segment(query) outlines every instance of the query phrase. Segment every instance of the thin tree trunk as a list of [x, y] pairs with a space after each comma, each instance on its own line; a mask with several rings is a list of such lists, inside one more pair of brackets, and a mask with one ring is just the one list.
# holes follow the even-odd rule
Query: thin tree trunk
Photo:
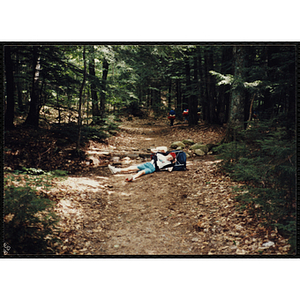
[[59, 101], [59, 89], [57, 89], [57, 101], [58, 115], [58, 122], [60, 125], [61, 121], [61, 113]]
[[[215, 86], [214, 78], [212, 76], [209, 72], [206, 73], [207, 77], [207, 84], [208, 96], [209, 118], [209, 122], [212, 124], [217, 123], [216, 108]], [[207, 71], [212, 70], [213, 68], [213, 54], [212, 50], [208, 50], [210, 51], [207, 56], [207, 67], [208, 67]]]
[[13, 64], [11, 56], [11, 47], [9, 46], [5, 46], [5, 70], [7, 86], [7, 105], [5, 115], [5, 129], [8, 130], [12, 129], [15, 127], [13, 123], [14, 117], [14, 87], [13, 68]]
[[203, 57], [202, 50], [199, 46], [198, 52], [199, 66], [199, 79], [200, 99], [200, 103], [202, 114], [202, 119], [205, 120], [206, 116], [204, 113], [205, 109], [205, 89], [206, 91], [205, 85], [205, 81], [203, 73], [203, 68], [204, 70], [205, 64], [203, 67]]
[[181, 84], [180, 79], [176, 79], [176, 96], [177, 102], [176, 107], [179, 112], [180, 112], [179, 117], [180, 120], [181, 118], [181, 113], [182, 109], [181, 104], [182, 106], [181, 95]]
[[171, 99], [172, 85], [172, 81], [170, 78], [169, 82], [168, 97], [168, 108], [171, 109]]
[[[16, 81], [17, 92], [18, 100], [18, 108], [20, 112], [23, 112], [24, 110], [23, 106], [22, 87], [20, 80], [22, 79], [18, 78]], [[19, 74], [20, 74], [21, 64], [19, 57], [19, 49], [17, 49], [16, 54], [16, 62], [17, 60], [16, 73]]]
[[103, 69], [102, 82], [102, 86], [100, 96], [100, 114], [102, 119], [102, 121], [105, 116], [106, 98], [106, 93], [105, 95], [106, 89], [106, 84], [108, 72], [109, 65], [106, 59], [104, 57], [103, 62]]
[[83, 79], [80, 90], [79, 97], [78, 117], [78, 133], [77, 148], [76, 146], [77, 150], [78, 151], [80, 147], [81, 133], [82, 118], [81, 115], [82, 97], [83, 91], [85, 85], [86, 77], [86, 61], [85, 52], [86, 50], [84, 45], [83, 47], [83, 52], [84, 70]]
[[205, 96], [203, 108], [203, 118], [207, 123], [211, 123], [212, 120], [209, 118], [211, 118], [210, 107], [211, 109], [210, 102], [210, 76], [209, 71], [210, 69], [209, 64], [208, 51], [210, 50], [205, 49], [204, 52], [204, 68], [205, 72], [204, 76], [205, 84]]
[[90, 50], [90, 54], [89, 69], [89, 73], [92, 77], [91, 82], [91, 90], [92, 106], [92, 110], [93, 120], [92, 124], [98, 124], [99, 122], [99, 118], [100, 114], [98, 102], [98, 94], [97, 96], [96, 86], [94, 82], [96, 76], [95, 73], [95, 69], [94, 50], [94, 46], [91, 46]]
[[33, 48], [33, 76], [32, 83], [31, 96], [30, 107], [28, 115], [25, 121], [26, 126], [27, 125], [33, 126], [36, 128], [38, 127], [39, 119], [39, 83], [40, 67], [39, 47], [35, 46]]
[[238, 132], [244, 129], [244, 97], [243, 88], [240, 83], [243, 81], [244, 59], [244, 50], [243, 46], [233, 46], [234, 64], [234, 75], [236, 83], [234, 84], [231, 95], [230, 108], [229, 119], [229, 123], [227, 129], [226, 141], [230, 141], [235, 140]]
[[249, 115], [248, 122], [251, 121], [252, 117], [253, 108], [253, 104], [255, 99], [256, 94], [253, 94], [250, 105], [249, 111]]
[[191, 95], [190, 97], [191, 91], [191, 87], [190, 70], [189, 57], [187, 57], [185, 63], [185, 67], [186, 85], [185, 97], [186, 101], [185, 102], [187, 103], [184, 108], [189, 108], [189, 106]]
[[194, 68], [193, 85], [193, 93], [190, 98], [189, 101], [189, 126], [197, 125], [198, 121], [197, 109], [198, 105], [197, 93], [198, 85], [198, 77], [197, 58], [196, 54], [195, 52], [193, 59]]

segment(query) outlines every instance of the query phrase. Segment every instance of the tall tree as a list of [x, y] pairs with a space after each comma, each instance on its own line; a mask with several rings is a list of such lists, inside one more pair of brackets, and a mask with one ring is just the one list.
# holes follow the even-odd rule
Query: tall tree
[[227, 140], [231, 140], [235, 139], [235, 135], [237, 131], [244, 129], [244, 79], [243, 81], [244, 75], [243, 76], [244, 68], [244, 50], [245, 50], [243, 46], [233, 46], [234, 68], [234, 80], [232, 88], [230, 104], [229, 117], [229, 122], [227, 134]]
[[[220, 101], [219, 118], [220, 124], [227, 123], [229, 117], [230, 97], [230, 86], [228, 85], [221, 85], [220, 88], [220, 92], [219, 94], [221, 98]], [[233, 63], [232, 65], [233, 57], [233, 51], [232, 46], [225, 46], [223, 47], [222, 48], [222, 55], [221, 70], [222, 74], [233, 74]]]
[[25, 121], [25, 125], [30, 125], [36, 128], [38, 127], [39, 121], [39, 112], [40, 108], [39, 97], [39, 81], [41, 65], [40, 64], [40, 50], [39, 46], [33, 46], [32, 53], [32, 66], [33, 70], [32, 79], [31, 96], [30, 107], [28, 115]]
[[[22, 89], [21, 78], [19, 77], [20, 78], [16, 78], [16, 84], [17, 90], [18, 108], [20, 112], [22, 112], [24, 111], [23, 104]], [[19, 74], [20, 72], [21, 64], [19, 56], [20, 58], [20, 56], [18, 47], [16, 47], [16, 74]]]
[[189, 99], [189, 126], [197, 125], [198, 121], [197, 111], [198, 105], [198, 67], [197, 63], [198, 61], [197, 54], [199, 53], [195, 52], [192, 58], [193, 58], [193, 80], [192, 91], [191, 95]]
[[181, 108], [182, 102], [182, 96], [181, 87], [181, 83], [180, 79], [176, 79], [176, 99], [177, 105], [176, 107], [178, 111], [181, 111], [182, 107]]
[[185, 94], [185, 99], [184, 108], [188, 108], [189, 106], [191, 94], [191, 85], [190, 70], [190, 66], [189, 57], [188, 55], [185, 59], [185, 75], [186, 79]]
[[90, 77], [91, 75], [91, 90], [92, 106], [93, 124], [95, 124], [99, 123], [99, 119], [98, 121], [100, 114], [99, 107], [98, 98], [95, 81], [96, 80], [95, 67], [95, 59], [94, 55], [95, 55], [94, 47], [92, 44], [90, 47], [89, 72]]
[[107, 79], [108, 73], [109, 63], [105, 57], [103, 59], [103, 69], [102, 80], [100, 96], [100, 113], [101, 119], [105, 118], [106, 100]]
[[81, 135], [82, 119], [81, 112], [82, 102], [82, 98], [83, 90], [85, 85], [86, 79], [86, 48], [87, 47], [83, 46], [83, 60], [84, 64], [83, 75], [82, 83], [80, 88], [79, 97], [78, 115], [78, 133], [77, 148], [77, 152], [80, 146]]
[[13, 64], [11, 56], [11, 47], [9, 46], [5, 46], [5, 69], [7, 88], [7, 99], [6, 103], [7, 103], [6, 107], [5, 118], [5, 130], [9, 130], [14, 128], [14, 122], [13, 124], [14, 118], [14, 83], [13, 68]]

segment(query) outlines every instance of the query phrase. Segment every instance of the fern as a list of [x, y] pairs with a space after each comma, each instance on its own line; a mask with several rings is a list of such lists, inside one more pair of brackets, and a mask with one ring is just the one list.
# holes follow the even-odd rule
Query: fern
[[254, 214], [264, 225], [269, 226], [276, 227], [290, 237], [290, 243], [293, 245], [295, 236], [295, 213], [296, 155], [295, 140], [290, 138], [288, 132], [282, 125], [281, 116], [278, 116], [278, 118], [260, 122], [241, 132], [238, 141], [220, 145], [217, 149], [220, 158], [224, 160], [221, 166], [224, 171], [230, 174], [233, 179], [244, 184], [236, 190], [241, 207], [250, 209]]

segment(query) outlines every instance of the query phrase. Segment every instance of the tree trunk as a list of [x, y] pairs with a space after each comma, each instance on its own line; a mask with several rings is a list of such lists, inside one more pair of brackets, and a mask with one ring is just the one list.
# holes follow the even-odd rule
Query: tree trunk
[[[219, 124], [227, 123], [229, 114], [230, 92], [229, 94], [230, 86], [228, 85], [221, 85], [219, 88], [219, 97], [218, 116]], [[233, 51], [231, 46], [223, 46], [222, 49], [221, 70], [221, 74], [233, 74], [233, 70], [232, 67], [227, 67], [228, 63], [232, 61], [232, 59]], [[231, 63], [230, 66], [232, 65]]]
[[206, 74], [207, 78], [207, 86], [208, 106], [208, 122], [212, 124], [217, 123], [216, 108], [215, 86], [214, 77], [213, 79], [212, 75], [208, 72], [213, 69], [213, 53], [211, 49], [206, 53], [207, 65], [207, 70]]
[[[22, 112], [24, 111], [23, 104], [22, 89], [22, 85], [20, 81], [22, 79], [18, 78], [17, 77], [16, 84], [17, 90], [18, 108], [20, 112]], [[19, 74], [20, 74], [21, 62], [19, 58], [19, 50], [17, 47], [16, 54], [16, 62], [17, 60], [16, 73]]]
[[[177, 102], [176, 105], [177, 111], [181, 112], [182, 109], [181, 104], [182, 103], [181, 98], [181, 84], [180, 79], [176, 79], [176, 98]], [[179, 116], [179, 120], [181, 117], [181, 113]]]
[[205, 81], [203, 73], [203, 68], [206, 66], [203, 66], [203, 57], [202, 50], [199, 46], [198, 52], [199, 68], [199, 81], [200, 99], [200, 103], [202, 114], [202, 119], [205, 120], [204, 114], [205, 106]]
[[96, 85], [95, 85], [94, 81], [96, 77], [95, 73], [95, 69], [94, 50], [94, 46], [91, 46], [90, 51], [89, 70], [89, 74], [92, 76], [91, 81], [91, 88], [92, 108], [92, 112], [93, 120], [92, 124], [98, 124], [99, 122], [99, 118], [100, 114], [98, 102], [98, 97], [96, 89]]
[[244, 111], [245, 107], [244, 106], [244, 89], [242, 83], [243, 83], [244, 61], [244, 46], [233, 46], [234, 66], [234, 74], [235, 82], [233, 85], [231, 96], [229, 118], [229, 123], [227, 129], [226, 141], [231, 141], [236, 139], [236, 134], [240, 131], [244, 129], [244, 115], [245, 117]]
[[185, 70], [186, 82], [185, 99], [184, 109], [189, 108], [190, 99], [191, 91], [191, 85], [190, 72], [190, 68], [189, 57], [187, 57], [185, 63]]
[[172, 104], [171, 102], [172, 96], [171, 98], [172, 88], [172, 81], [170, 78], [169, 82], [168, 97], [168, 109], [171, 109]]
[[208, 56], [208, 51], [206, 48], [204, 51], [204, 70], [205, 72], [203, 78], [204, 76], [204, 84], [205, 88], [203, 104], [203, 120], [207, 122], [207, 123], [211, 123], [210, 117], [211, 117], [210, 111], [210, 107], [209, 102], [210, 101], [209, 96], [209, 82], [210, 78], [209, 75]]
[[7, 86], [6, 84], [7, 90], [7, 103], [5, 115], [5, 129], [8, 130], [12, 129], [15, 127], [13, 123], [14, 119], [14, 87], [13, 68], [13, 64], [11, 56], [11, 47], [9, 46], [5, 46], [5, 68], [6, 80]]
[[61, 121], [61, 112], [59, 100], [59, 88], [57, 88], [57, 102], [58, 116], [58, 122], [60, 125]]
[[33, 70], [33, 75], [31, 92], [31, 96], [30, 107], [28, 115], [25, 121], [25, 124], [28, 125], [32, 126], [36, 128], [38, 127], [39, 119], [39, 83], [40, 67], [39, 47], [35, 46], [33, 46], [33, 58], [32, 62]]
[[83, 47], [83, 54], [84, 68], [83, 79], [80, 90], [79, 97], [78, 117], [78, 136], [77, 145], [76, 147], [77, 151], [78, 151], [80, 147], [81, 133], [82, 119], [81, 114], [82, 98], [83, 90], [85, 85], [86, 77], [86, 61], [85, 52], [86, 50], [84, 45]]
[[[260, 118], [267, 118], [267, 119], [271, 116], [273, 105], [273, 103], [270, 89], [266, 89], [264, 93], [262, 110], [260, 113]], [[272, 62], [272, 54], [277, 51], [276, 47], [270, 46], [266, 46], [265, 49], [265, 64], [266, 74], [266, 78], [270, 78], [271, 74], [271, 70], [274, 65], [274, 59]]]
[[197, 95], [198, 87], [198, 77], [197, 58], [196, 54], [195, 52], [193, 59], [194, 68], [193, 85], [193, 89], [192, 94], [189, 100], [189, 126], [197, 125], [198, 123], [198, 117], [197, 113], [198, 103]]
[[106, 59], [104, 57], [103, 62], [103, 67], [102, 84], [100, 96], [100, 114], [102, 121], [105, 116], [106, 98], [106, 84], [108, 72], [109, 65]]

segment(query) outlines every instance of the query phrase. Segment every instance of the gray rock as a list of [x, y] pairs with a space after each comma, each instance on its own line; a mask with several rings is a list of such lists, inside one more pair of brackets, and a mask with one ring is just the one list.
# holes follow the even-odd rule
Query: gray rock
[[183, 150], [184, 148], [180, 146], [175, 149], [177, 150]]
[[193, 152], [198, 156], [204, 156], [206, 153], [200, 149], [197, 149]]
[[180, 147], [184, 148], [185, 146], [185, 144], [180, 141], [175, 141], [177, 142], [173, 142], [170, 147], [173, 149], [178, 149], [176, 148]]
[[201, 143], [197, 143], [193, 145], [188, 149], [193, 150], [199, 149], [206, 153], [209, 152], [209, 149], [207, 145], [199, 144]]
[[192, 145], [196, 143], [192, 140], [190, 139], [186, 139], [181, 142], [184, 143], [186, 145]]

